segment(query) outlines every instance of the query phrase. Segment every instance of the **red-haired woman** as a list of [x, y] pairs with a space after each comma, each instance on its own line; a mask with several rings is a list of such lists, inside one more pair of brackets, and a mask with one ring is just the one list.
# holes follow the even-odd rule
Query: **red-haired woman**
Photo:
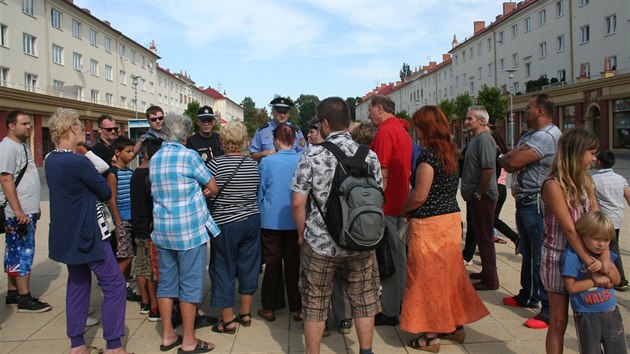
[[301, 298], [298, 289], [298, 283], [300, 251], [297, 228], [291, 216], [291, 181], [300, 157], [292, 148], [297, 134], [293, 128], [285, 124], [280, 124], [273, 131], [273, 142], [277, 153], [261, 160], [259, 167], [261, 181], [258, 196], [258, 202], [261, 214], [262, 248], [263, 260], [266, 265], [261, 288], [261, 298], [263, 308], [258, 311], [259, 315], [269, 322], [275, 320], [274, 311], [285, 308], [285, 288], [291, 315], [295, 321], [301, 321]]
[[404, 294], [400, 328], [408, 332], [419, 333], [418, 337], [410, 342], [409, 346], [416, 349], [438, 353], [440, 345], [440, 338], [463, 342], [466, 335], [462, 325], [476, 321], [488, 315], [488, 311], [472, 286], [463, 264], [460, 241], [461, 233], [461, 220], [460, 211], [456, 198], [459, 177], [457, 163], [458, 152], [450, 134], [450, 128], [443, 112], [438, 106], [422, 106], [413, 116], [414, 128], [423, 149], [411, 178], [413, 189], [401, 211], [409, 220], [407, 272], [407, 281]]

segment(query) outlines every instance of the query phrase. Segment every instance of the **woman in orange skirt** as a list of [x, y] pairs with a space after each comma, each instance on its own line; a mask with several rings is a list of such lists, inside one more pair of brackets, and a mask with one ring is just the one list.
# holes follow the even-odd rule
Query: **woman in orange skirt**
[[423, 106], [413, 116], [414, 128], [423, 149], [411, 179], [414, 188], [401, 211], [409, 221], [407, 272], [407, 281], [404, 295], [400, 326], [405, 331], [420, 335], [409, 343], [411, 348], [432, 352], [439, 352], [440, 339], [449, 339], [463, 342], [465, 338], [464, 325], [478, 320], [490, 314], [469, 281], [463, 262], [461, 250], [461, 220], [460, 211], [456, 198], [458, 183], [457, 151], [450, 134], [450, 129], [445, 115], [438, 106]]

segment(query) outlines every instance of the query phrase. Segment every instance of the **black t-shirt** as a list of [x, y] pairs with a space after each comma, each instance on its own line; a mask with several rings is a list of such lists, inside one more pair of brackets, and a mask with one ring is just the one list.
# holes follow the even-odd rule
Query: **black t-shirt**
[[206, 138], [197, 133], [192, 136], [187, 140], [186, 145], [187, 148], [197, 151], [201, 157], [204, 162], [208, 165], [209, 161], [224, 154], [220, 142], [218, 133], [212, 132], [211, 136]]
[[149, 174], [149, 168], [136, 168], [131, 178], [130, 185], [131, 190], [130, 191], [132, 215], [132, 226], [135, 237], [139, 239], [150, 239], [153, 220], [152, 214], [153, 206], [153, 201], [150, 190], [150, 184], [148, 180]]
[[105, 144], [102, 140], [99, 139], [92, 147], [92, 152], [104, 161], [110, 166], [111, 166], [111, 161], [114, 155], [114, 151], [110, 148], [110, 146]]

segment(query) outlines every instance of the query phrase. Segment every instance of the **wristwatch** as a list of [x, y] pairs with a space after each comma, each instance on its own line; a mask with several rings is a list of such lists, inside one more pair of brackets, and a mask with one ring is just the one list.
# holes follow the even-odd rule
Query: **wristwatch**
[[481, 195], [479, 193], [475, 192], [474, 194], [473, 192], [473, 197], [478, 200], [482, 199], [481, 198]]

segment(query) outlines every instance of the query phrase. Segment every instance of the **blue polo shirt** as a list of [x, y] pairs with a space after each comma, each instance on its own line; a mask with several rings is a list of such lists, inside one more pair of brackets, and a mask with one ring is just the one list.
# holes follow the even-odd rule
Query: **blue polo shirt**
[[[273, 143], [273, 131], [277, 126], [277, 125], [274, 119], [269, 122], [264, 124], [257, 129], [250, 145], [250, 153], [260, 152], [270, 150], [275, 150]], [[300, 152], [307, 147], [306, 141], [300, 129], [288, 120], [285, 124], [295, 129], [296, 133], [296, 137], [293, 148], [296, 152]]]
[[259, 168], [261, 178], [258, 195], [258, 202], [261, 215], [261, 227], [265, 229], [278, 230], [294, 230], [297, 228], [292, 216], [291, 209], [291, 181], [301, 155], [292, 150], [280, 150], [277, 154], [266, 157], [260, 161]]

